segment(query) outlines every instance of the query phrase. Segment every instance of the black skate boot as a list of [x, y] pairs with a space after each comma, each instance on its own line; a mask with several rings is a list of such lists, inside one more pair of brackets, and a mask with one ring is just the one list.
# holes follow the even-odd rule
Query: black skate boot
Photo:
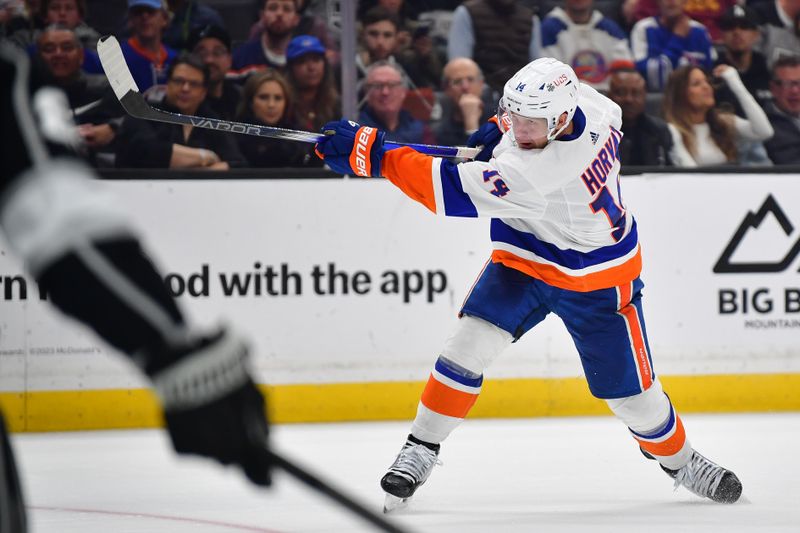
[[441, 463], [438, 459], [439, 450], [440, 446], [421, 442], [410, 435], [394, 462], [381, 480], [381, 487], [387, 493], [384, 506], [384, 514], [403, 506], [419, 487], [426, 481], [435, 465]]
[[[693, 450], [691, 460], [683, 467], [677, 470], [672, 470], [660, 465], [667, 474], [675, 480], [675, 488], [682, 485], [691, 492], [699, 496], [708, 498], [716, 502], [729, 504], [734, 503], [740, 498], [743, 488], [740, 480], [734, 473], [714, 463], [697, 452]], [[656, 459], [642, 448], [642, 453], [649, 459]]]

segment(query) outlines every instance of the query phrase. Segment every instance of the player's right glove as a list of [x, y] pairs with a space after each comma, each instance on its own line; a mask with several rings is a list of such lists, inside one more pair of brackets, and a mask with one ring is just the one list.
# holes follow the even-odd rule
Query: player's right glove
[[343, 119], [338, 121], [329, 122], [320, 130], [327, 136], [315, 145], [315, 152], [332, 170], [344, 174], [368, 177], [381, 177], [381, 162], [385, 149], [384, 145], [385, 133], [377, 128], [362, 126], [355, 122]]
[[478, 161], [490, 161], [493, 151], [502, 138], [503, 132], [499, 124], [497, 116], [490, 118], [487, 122], [482, 125], [478, 130], [471, 134], [467, 141], [467, 146], [472, 147], [483, 146], [483, 148], [474, 159]]
[[[213, 335], [197, 340], [175, 359], [175, 353], [170, 350], [161, 358], [154, 358], [146, 370], [152, 378], [155, 389], [161, 401], [167, 427], [173, 446], [178, 453], [199, 455], [215, 459], [225, 465], [234, 464], [239, 466], [250, 480], [257, 485], [268, 486], [271, 482], [270, 469], [271, 463], [268, 445], [268, 423], [265, 413], [265, 401], [252, 379], [247, 365], [249, 357], [248, 349], [243, 341], [226, 330], [222, 330]], [[159, 367], [165, 358], [174, 361], [166, 367]]]

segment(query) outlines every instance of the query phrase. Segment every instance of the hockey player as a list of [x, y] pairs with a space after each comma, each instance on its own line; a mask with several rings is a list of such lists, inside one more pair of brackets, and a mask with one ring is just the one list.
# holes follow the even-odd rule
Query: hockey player
[[[10, 249], [20, 257], [31, 274], [48, 289], [49, 298], [61, 311], [94, 329], [105, 341], [130, 357], [149, 376], [160, 399], [171, 441], [177, 453], [196, 454], [241, 467], [250, 480], [263, 487], [270, 483], [267, 421], [263, 398], [250, 376], [247, 347], [228, 329], [204, 333], [189, 327], [125, 217], [116, 209], [88, 168], [72, 155], [77, 136], [63, 92], [29, 80], [29, 61], [24, 53], [0, 41], [0, 95], [2, 140], [0, 147], [0, 223]], [[11, 449], [0, 417], [0, 533], [24, 533], [26, 520]]]
[[553, 312], [561, 318], [575, 342], [592, 395], [605, 400], [614, 414], [627, 425], [645, 457], [656, 460], [677, 485], [718, 502], [734, 503], [743, 490], [737, 475], [707, 459], [691, 447], [682, 423], [655, 374], [646, 336], [641, 297], [641, 256], [635, 219], [624, 204], [619, 181], [620, 107], [590, 87], [580, 83], [570, 67], [549, 57], [530, 62], [505, 84], [497, 118], [481, 127], [468, 144], [485, 146], [475, 162], [457, 163], [420, 154], [407, 147], [384, 151], [384, 132], [343, 120], [325, 125], [329, 137], [317, 145], [317, 151], [335, 171], [364, 176], [383, 176], [434, 213], [449, 216], [491, 216], [492, 255], [462, 307], [459, 320], [437, 360], [425, 388], [408, 438], [380, 484], [387, 495], [386, 511], [410, 497], [426, 481], [438, 459], [441, 442], [463, 421], [480, 393], [484, 370], [501, 351]]

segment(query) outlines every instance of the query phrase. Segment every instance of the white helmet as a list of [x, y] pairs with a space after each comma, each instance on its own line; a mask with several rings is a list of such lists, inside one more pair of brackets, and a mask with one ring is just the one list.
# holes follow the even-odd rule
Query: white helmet
[[[500, 104], [500, 110], [530, 119], [543, 118], [547, 123], [547, 141], [554, 139], [569, 124], [577, 108], [579, 80], [571, 67], [553, 58], [540, 58], [531, 62], [521, 69], [506, 82]], [[556, 131], [559, 118], [564, 112], [568, 113], [566, 123]]]

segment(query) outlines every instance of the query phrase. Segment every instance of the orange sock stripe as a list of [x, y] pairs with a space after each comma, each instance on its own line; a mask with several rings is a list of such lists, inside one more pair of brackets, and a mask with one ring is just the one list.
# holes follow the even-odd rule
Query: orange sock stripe
[[646, 348], [646, 346], [637, 310], [634, 305], [629, 304], [622, 308], [619, 312], [627, 322], [630, 333], [630, 338], [642, 386], [642, 391], [646, 390], [652, 385], [653, 381], [652, 372]]
[[432, 411], [447, 416], [464, 419], [478, 398], [478, 394], [471, 394], [456, 390], [438, 381], [431, 374], [422, 395], [421, 400], [423, 405]]
[[680, 417], [676, 413], [676, 427], [674, 432], [670, 437], [663, 441], [659, 442], [653, 442], [634, 437], [639, 443], [644, 450], [655, 456], [659, 456], [664, 457], [673, 455], [679, 452], [684, 446], [686, 439], [685, 431]]

